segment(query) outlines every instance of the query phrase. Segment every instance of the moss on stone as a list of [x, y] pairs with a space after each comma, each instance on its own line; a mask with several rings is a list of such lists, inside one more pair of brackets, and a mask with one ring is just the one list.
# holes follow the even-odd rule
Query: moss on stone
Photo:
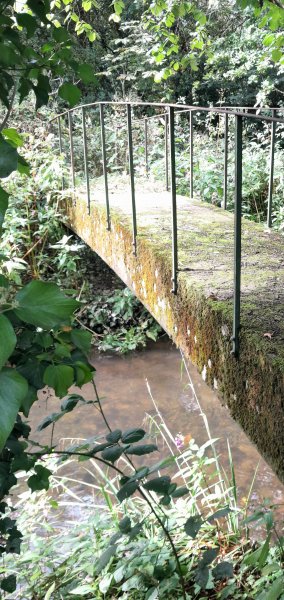
[[[195, 363], [200, 371], [206, 372], [206, 379], [209, 385], [217, 385], [220, 398], [272, 465], [279, 476], [284, 479], [283, 457], [284, 453], [284, 356], [283, 301], [273, 301], [273, 294], [283, 299], [284, 263], [281, 259], [283, 238], [276, 234], [268, 234], [258, 225], [248, 222], [243, 225], [244, 234], [243, 253], [244, 260], [242, 286], [244, 293], [241, 312], [240, 355], [238, 361], [231, 355], [232, 313], [232, 248], [233, 240], [232, 215], [214, 207], [209, 207], [195, 201], [192, 210], [182, 208], [178, 218], [182, 226], [178, 236], [180, 265], [187, 261], [187, 269], [179, 272], [179, 288], [176, 296], [171, 293], [171, 260], [170, 213], [167, 208], [154, 210], [141, 209], [138, 213], [138, 247], [137, 258], [133, 254], [131, 217], [119, 205], [111, 210], [112, 230], [107, 232], [105, 210], [100, 202], [92, 203], [90, 217], [87, 213], [85, 199], [78, 197], [75, 206], [66, 200], [65, 206], [71, 227], [121, 278], [134, 292], [189, 359]], [[218, 254], [214, 254], [214, 248], [218, 243]]]

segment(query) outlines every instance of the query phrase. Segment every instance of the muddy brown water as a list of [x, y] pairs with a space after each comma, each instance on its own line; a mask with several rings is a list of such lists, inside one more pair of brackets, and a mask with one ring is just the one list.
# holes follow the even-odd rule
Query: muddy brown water
[[[227, 440], [229, 440], [234, 462], [239, 498], [247, 495], [256, 468], [259, 463], [252, 498], [254, 503], [258, 503], [269, 497], [273, 503], [280, 505], [279, 510], [284, 513], [284, 487], [239, 426], [230, 416], [226, 408], [222, 406], [216, 394], [205, 384], [193, 365], [188, 366], [189, 371], [199, 403], [197, 403], [186, 372], [182, 365], [181, 355], [166, 336], [156, 343], [150, 344], [147, 349], [135, 352], [125, 356], [93, 353], [92, 361], [96, 368], [96, 382], [106, 415], [113, 429], [119, 428], [123, 429], [140, 426], [144, 421], [146, 413], [154, 414], [155, 410], [146, 385], [147, 380], [156, 403], [171, 433], [175, 436], [179, 433], [193, 437], [199, 445], [208, 439], [200, 409], [206, 414], [212, 438], [219, 438], [216, 446], [223, 467], [228, 468]], [[105, 428], [97, 411], [91, 406], [80, 407], [67, 415], [55, 425], [53, 443], [66, 444], [66, 439], [85, 438], [104, 432]], [[39, 433], [35, 431], [37, 424], [47, 415], [59, 409], [59, 401], [54, 398], [42, 398], [34, 405], [30, 421], [33, 431], [33, 437], [42, 443], [50, 440], [50, 427]], [[83, 390], [83, 394], [86, 399], [92, 399], [94, 395], [92, 386], [88, 383]], [[77, 478], [80, 470], [86, 462], [73, 467]]]

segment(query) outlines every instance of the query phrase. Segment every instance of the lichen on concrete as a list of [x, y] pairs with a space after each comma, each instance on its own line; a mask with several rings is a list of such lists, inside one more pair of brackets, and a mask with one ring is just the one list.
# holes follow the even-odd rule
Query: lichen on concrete
[[153, 315], [187, 357], [195, 363], [207, 382], [218, 391], [220, 398], [282, 479], [284, 479], [284, 343], [284, 326], [283, 322], [284, 296], [283, 289], [284, 277], [283, 236], [263, 230], [263, 226], [247, 221], [243, 221], [241, 331], [240, 338], [240, 356], [237, 361], [231, 353], [233, 301], [233, 215], [218, 208], [182, 197], [178, 198], [179, 287], [177, 295], [171, 294], [171, 215], [170, 194], [160, 191], [153, 192], [154, 182], [146, 186], [138, 186], [136, 197], [138, 230], [137, 257], [133, 255], [133, 239], [129, 191], [125, 183], [110, 190], [111, 230], [107, 231], [103, 187], [92, 188], [91, 214], [87, 214], [85, 192], [76, 193], [76, 205], [67, 199], [65, 206], [71, 227], [121, 278]]

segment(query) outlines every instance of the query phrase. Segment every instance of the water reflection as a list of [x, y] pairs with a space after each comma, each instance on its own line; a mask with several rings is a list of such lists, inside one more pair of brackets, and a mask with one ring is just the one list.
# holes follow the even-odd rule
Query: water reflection
[[[208, 439], [200, 411], [200, 406], [207, 416], [212, 438], [219, 438], [217, 449], [222, 464], [227, 468], [228, 462], [227, 440], [229, 440], [234, 462], [240, 497], [247, 494], [258, 462], [259, 466], [254, 488], [253, 499], [262, 501], [266, 497], [277, 503], [284, 503], [284, 487], [239, 426], [231, 418], [226, 408], [221, 406], [216, 394], [208, 388], [193, 366], [188, 367], [200, 405], [196, 401], [195, 395], [189, 385], [188, 377], [182, 365], [180, 354], [167, 338], [150, 345], [148, 349], [125, 356], [109, 355], [94, 353], [92, 359], [97, 370], [96, 381], [107, 417], [113, 429], [119, 428], [124, 429], [142, 424], [146, 412], [153, 414], [155, 411], [145, 383], [147, 378], [153, 396], [162, 415], [173, 435], [180, 433], [194, 437], [199, 445]], [[87, 438], [105, 431], [105, 427], [98, 412], [92, 407], [82, 407], [67, 415], [55, 425], [53, 442], [58, 442], [62, 438]], [[58, 410], [59, 403], [55, 398], [42, 399], [34, 405], [31, 416], [31, 424], [34, 429], [46, 415]], [[50, 440], [50, 427], [40, 433], [34, 433], [33, 437], [39, 440], [43, 443]], [[82, 393], [86, 399], [94, 398], [92, 385], [86, 385]], [[76, 469], [81, 468], [87, 463], [82, 463]]]

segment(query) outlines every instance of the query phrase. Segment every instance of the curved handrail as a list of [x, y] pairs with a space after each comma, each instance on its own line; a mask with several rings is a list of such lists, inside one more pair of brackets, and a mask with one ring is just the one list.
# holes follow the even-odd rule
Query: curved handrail
[[[280, 118], [275, 116], [258, 115], [244, 112], [246, 108], [254, 109], [256, 107], [241, 107], [241, 110], [232, 109], [221, 107], [208, 107], [192, 105], [185, 105], [174, 103], [143, 102], [139, 101], [135, 102], [119, 101], [97, 101], [97, 102], [82, 104], [66, 110], [58, 114], [49, 121], [51, 122], [72, 112], [88, 108], [98, 107], [101, 105], [106, 106], [116, 106], [147, 107], [162, 108], [167, 110], [170, 108], [177, 109], [181, 112], [211, 112], [225, 115], [227, 114], [233, 116], [241, 116], [248, 119], [259, 120], [267, 122], [273, 122], [273, 121], [284, 124], [284, 118]], [[273, 110], [284, 110], [284, 109], [270, 109]]]

